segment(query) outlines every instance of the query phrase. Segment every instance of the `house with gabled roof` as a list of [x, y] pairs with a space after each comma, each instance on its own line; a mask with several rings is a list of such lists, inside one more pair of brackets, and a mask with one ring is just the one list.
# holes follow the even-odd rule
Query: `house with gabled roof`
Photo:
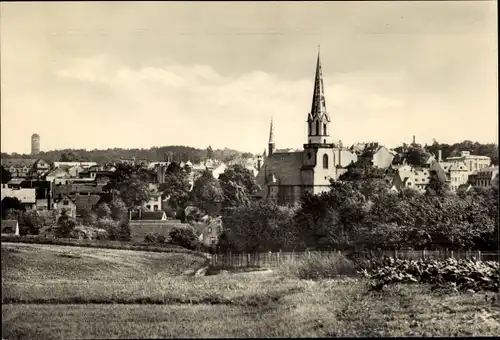
[[57, 216], [59, 216], [62, 214], [63, 210], [66, 212], [66, 215], [75, 218], [77, 217], [76, 208], [76, 206], [72, 198], [68, 195], [64, 195], [60, 198], [55, 198], [54, 201], [54, 210], [57, 211]]
[[20, 234], [19, 224], [17, 220], [2, 220], [1, 223], [1, 234], [13, 234], [17, 236], [21, 235]]
[[462, 185], [468, 183], [469, 174], [469, 170], [465, 163], [460, 161], [448, 162], [441, 162], [437, 161], [432, 163], [430, 167], [431, 170], [435, 171], [439, 179], [445, 184], [447, 188], [454, 192]]

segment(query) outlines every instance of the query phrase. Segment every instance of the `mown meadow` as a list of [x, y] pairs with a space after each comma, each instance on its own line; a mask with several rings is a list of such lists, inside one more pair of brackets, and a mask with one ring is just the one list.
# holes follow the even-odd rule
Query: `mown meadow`
[[468, 293], [464, 292], [444, 293], [427, 284], [391, 284], [378, 291], [370, 289], [369, 280], [358, 275], [348, 261], [328, 260], [291, 264], [272, 271], [242, 272], [221, 271], [214, 275], [200, 276], [192, 275], [196, 270], [207, 265], [206, 259], [201, 255], [182, 253], [151, 253], [138, 251], [45, 245], [2, 243], [2, 337], [8, 339], [126, 338], [204, 337], [407, 336], [467, 336], [500, 334], [500, 308], [493, 292]]

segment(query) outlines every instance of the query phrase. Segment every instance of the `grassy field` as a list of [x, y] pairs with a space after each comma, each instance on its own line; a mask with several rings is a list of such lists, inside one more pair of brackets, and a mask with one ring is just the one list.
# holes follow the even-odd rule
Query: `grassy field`
[[299, 279], [277, 272], [231, 273], [199, 277], [183, 275], [187, 270], [203, 266], [204, 260], [188, 254], [149, 254], [136, 251], [124, 251], [46, 246], [2, 244], [2, 338], [9, 339], [125, 338], [184, 337], [267, 337], [342, 336], [402, 336], [421, 335], [446, 336], [489, 335], [500, 334], [500, 308], [485, 299], [485, 294], [465, 294], [441, 295], [424, 285], [397, 285], [380, 292], [369, 292], [365, 281], [352, 278], [312, 281]]

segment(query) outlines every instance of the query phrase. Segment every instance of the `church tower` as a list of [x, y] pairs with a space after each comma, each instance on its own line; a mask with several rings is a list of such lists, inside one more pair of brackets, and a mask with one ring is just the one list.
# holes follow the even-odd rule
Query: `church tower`
[[273, 154], [275, 150], [274, 134], [273, 125], [273, 121], [271, 117], [270, 130], [270, 132], [268, 146], [268, 155], [269, 157]]
[[323, 80], [321, 63], [319, 50], [318, 50], [314, 87], [311, 110], [308, 116], [307, 122], [308, 124], [308, 144], [326, 144], [330, 143], [330, 128], [329, 130], [330, 119], [326, 109], [326, 105]]
[[330, 131], [330, 117], [326, 110], [326, 105], [320, 55], [318, 50], [311, 110], [308, 114], [307, 122], [308, 128], [308, 139], [304, 147], [302, 159], [301, 178], [302, 185], [306, 188], [312, 189], [314, 193], [318, 193], [322, 191], [329, 190], [330, 179], [336, 177], [334, 144], [331, 142]]

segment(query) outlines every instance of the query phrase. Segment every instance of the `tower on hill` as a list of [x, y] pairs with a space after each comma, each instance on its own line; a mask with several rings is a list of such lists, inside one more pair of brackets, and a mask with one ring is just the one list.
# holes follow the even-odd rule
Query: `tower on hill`
[[31, 153], [32, 155], [36, 155], [40, 153], [40, 136], [36, 133], [31, 136]]

